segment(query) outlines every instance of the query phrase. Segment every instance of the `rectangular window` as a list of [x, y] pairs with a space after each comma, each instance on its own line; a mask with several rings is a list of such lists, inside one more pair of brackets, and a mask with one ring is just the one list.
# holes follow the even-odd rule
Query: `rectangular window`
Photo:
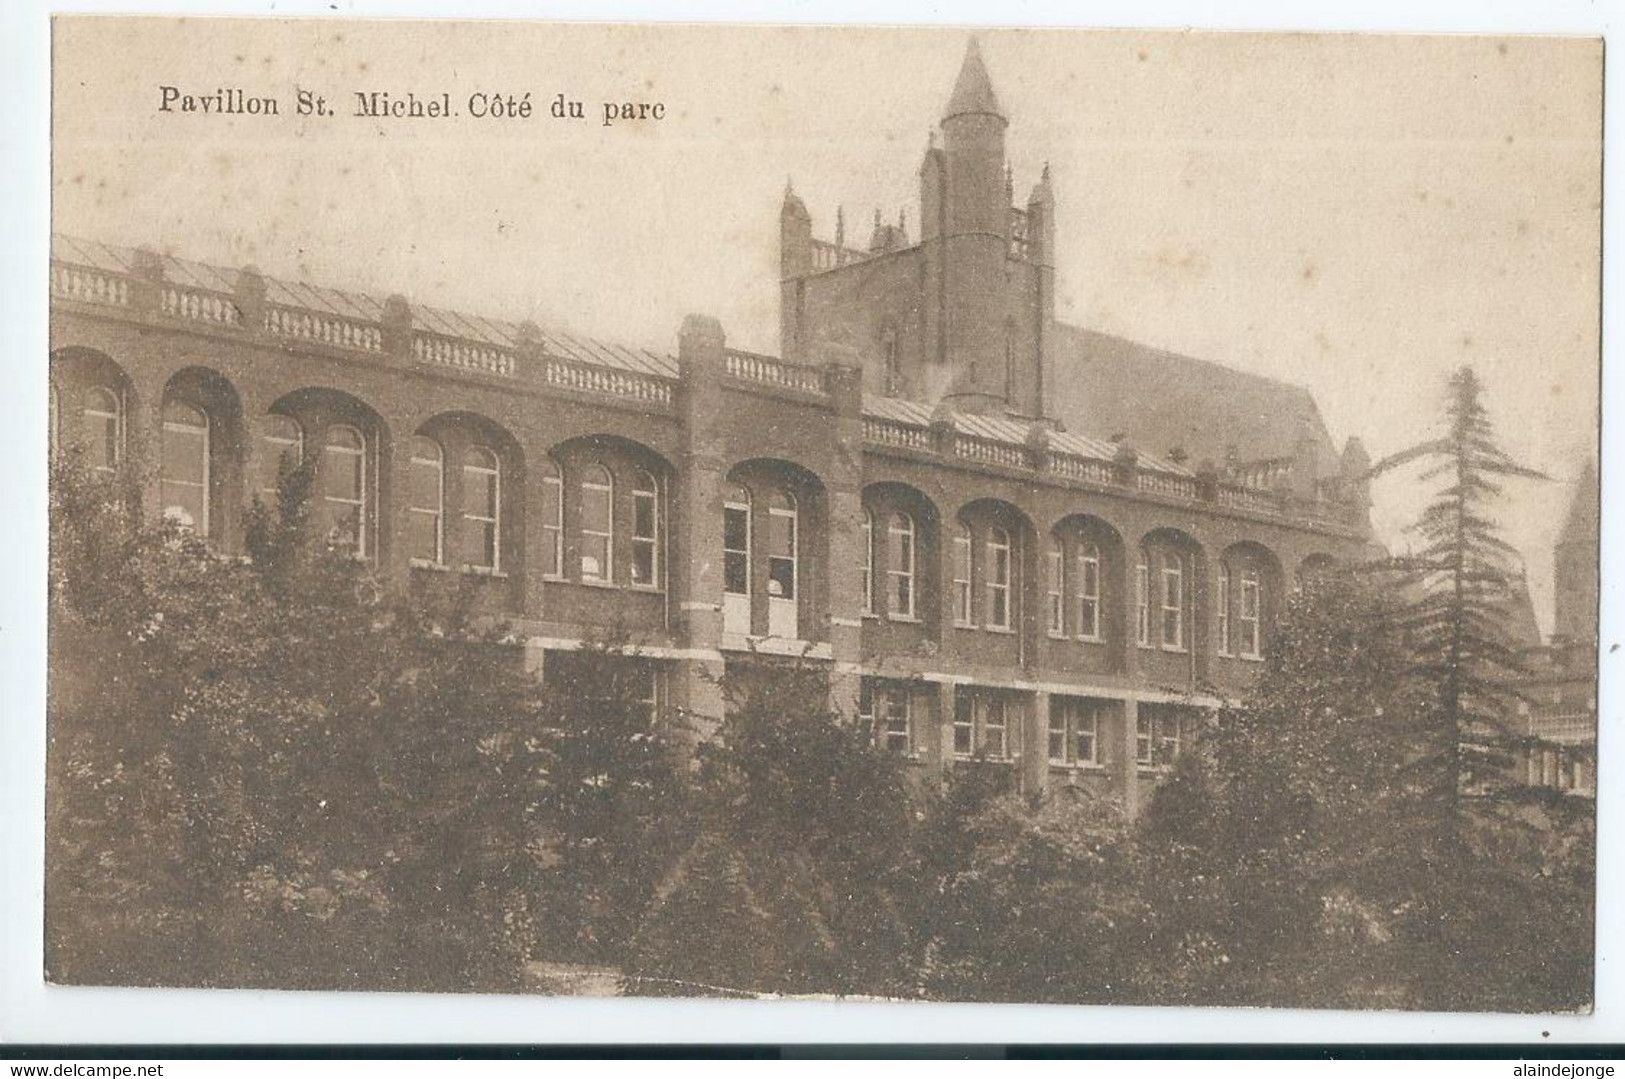
[[1074, 764], [1094, 766], [1098, 764], [1098, 702], [1078, 698], [1054, 697], [1051, 701], [1049, 732], [1049, 759], [1052, 764]]
[[1100, 561], [1097, 547], [1090, 546], [1083, 549], [1077, 560], [1078, 625], [1077, 634], [1083, 640], [1100, 640]]
[[915, 617], [914, 581], [915, 565], [915, 538], [912, 518], [902, 514], [893, 515], [888, 528], [888, 558], [889, 602], [890, 614], [910, 620]]
[[770, 597], [786, 600], [795, 599], [797, 590], [797, 518], [793, 510], [783, 510], [775, 506], [769, 513], [768, 593]]
[[1240, 610], [1239, 615], [1241, 656], [1250, 659], [1261, 659], [1261, 638], [1260, 623], [1261, 589], [1258, 574], [1253, 571], [1245, 571], [1241, 577]]
[[884, 748], [890, 752], [905, 754], [911, 751], [910, 698], [906, 687], [893, 686], [886, 689], [881, 698], [881, 705], [883, 709], [883, 727], [882, 732]]
[[1136, 763], [1143, 767], [1152, 767], [1155, 763], [1154, 754], [1153, 717], [1143, 708], [1136, 720]]
[[724, 506], [724, 592], [737, 595], [748, 595], [750, 591], [749, 572], [749, 545], [750, 513], [748, 505], [733, 503]]
[[632, 583], [636, 587], [655, 588], [659, 586], [658, 560], [658, 507], [659, 493], [651, 481], [633, 490], [632, 501], [631, 565]]
[[953, 732], [953, 751], [956, 757], [969, 758], [974, 750], [974, 723], [973, 700], [968, 690], [961, 689], [956, 692], [954, 703]]
[[595, 467], [591, 478], [581, 484], [580, 566], [581, 580], [607, 582], [613, 580], [612, 564], [613, 524], [613, 486], [606, 471]]
[[1011, 547], [1007, 533], [995, 529], [988, 541], [986, 548], [987, 557], [986, 580], [988, 606], [987, 617], [987, 627], [1001, 630], [1011, 628], [1010, 594], [1011, 590]]
[[464, 552], [469, 568], [491, 573], [500, 572], [500, 472], [497, 458], [488, 451], [470, 450], [471, 458], [463, 467], [463, 486], [465, 546]]
[[1047, 736], [1047, 751], [1050, 764], [1064, 764], [1068, 762], [1068, 726], [1069, 714], [1064, 701], [1059, 698], [1051, 698], [1049, 710]]
[[1162, 570], [1161, 611], [1161, 643], [1163, 648], [1169, 650], [1183, 650], [1183, 578], [1182, 565], [1176, 556], [1170, 556]]
[[1009, 755], [1009, 746], [1006, 701], [1002, 696], [993, 695], [984, 697], [982, 746], [987, 757], [991, 759], [1006, 759]]
[[551, 471], [543, 477], [541, 516], [544, 536], [541, 553], [542, 562], [541, 571], [544, 577], [557, 578], [562, 577], [564, 564], [563, 482], [550, 461], [547, 466]]
[[1156, 715], [1156, 727], [1159, 741], [1157, 763], [1163, 766], [1171, 766], [1178, 757], [1181, 749], [1183, 720], [1181, 715], [1175, 712], [1169, 712]]
[[875, 541], [873, 515], [865, 509], [863, 521], [863, 542], [864, 546], [862, 574], [862, 614], [867, 615], [875, 615], [874, 565]]
[[427, 565], [443, 564], [443, 543], [442, 510], [444, 499], [443, 483], [444, 473], [439, 445], [425, 441], [415, 446], [410, 461], [410, 495], [408, 527], [408, 541], [411, 561]]
[[1217, 650], [1220, 655], [1227, 656], [1231, 654], [1230, 618], [1230, 573], [1227, 564], [1221, 563], [1218, 570], [1217, 605]]
[[1150, 588], [1149, 566], [1142, 562], [1137, 566], [1136, 587], [1137, 619], [1137, 643], [1143, 647], [1151, 647]]
[[962, 532], [953, 539], [954, 573], [954, 619], [957, 625], [967, 626], [973, 624], [972, 609], [972, 541], [968, 532]]
[[1096, 765], [1100, 764], [1099, 751], [1099, 706], [1090, 702], [1077, 702], [1077, 710], [1073, 727], [1074, 760], [1079, 764]]
[[1049, 632], [1053, 635], [1062, 637], [1065, 633], [1064, 609], [1065, 605], [1064, 570], [1064, 553], [1057, 541], [1048, 554], [1048, 610]]

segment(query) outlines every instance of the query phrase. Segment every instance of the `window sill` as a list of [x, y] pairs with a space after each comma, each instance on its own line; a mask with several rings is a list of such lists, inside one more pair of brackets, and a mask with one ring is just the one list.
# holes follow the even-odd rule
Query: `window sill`
[[1138, 775], [1155, 777], [1160, 776], [1165, 776], [1171, 773], [1172, 767], [1168, 765], [1148, 765], [1141, 763], [1137, 763], [1136, 768]]
[[419, 559], [410, 559], [409, 564], [410, 568], [416, 570], [421, 570], [429, 572], [446, 573], [451, 572], [451, 567], [443, 563], [437, 563]]
[[973, 755], [955, 753], [952, 757], [953, 761], [962, 763], [994, 765], [1001, 766], [1013, 766], [1016, 762], [1016, 758], [1012, 756], [1004, 756], [1000, 757], [986, 756], [979, 759]]
[[1240, 654], [1237, 658], [1244, 662], [1255, 663], [1262, 663], [1264, 659], [1263, 655], [1261, 654]]
[[1094, 645], [1101, 645], [1106, 643], [1104, 637], [1097, 635], [1079, 635], [1074, 638], [1080, 643]]
[[953, 628], [963, 630], [975, 630], [979, 628], [974, 622], [956, 620], [953, 624]]
[[637, 584], [631, 584], [626, 587], [631, 591], [644, 594], [663, 594], [663, 590], [659, 585]]
[[1049, 630], [1046, 635], [1048, 639], [1056, 641], [1066, 641], [1070, 639], [1064, 632], [1060, 632], [1053, 630]]
[[1002, 635], [1015, 635], [1016, 631], [1013, 627], [1004, 627], [993, 625], [986, 625], [981, 627], [983, 631]]
[[887, 614], [886, 620], [894, 623], [918, 625], [923, 623], [923, 619], [917, 616], [912, 615], [894, 614]]
[[1156, 649], [1169, 654], [1188, 654], [1188, 649], [1181, 646], [1173, 646], [1163, 645]]
[[880, 617], [878, 613], [873, 611], [863, 611], [860, 616], [863, 621], [879, 621]]
[[1052, 771], [1071, 773], [1105, 774], [1108, 770], [1104, 763], [1082, 762], [1069, 762], [1050, 759], [1049, 766]]
[[614, 582], [606, 580], [581, 580], [573, 582], [583, 587], [607, 590], [617, 590], [621, 587]]
[[466, 565], [461, 568], [460, 572], [469, 576], [502, 580], [508, 579], [509, 575], [501, 570]]

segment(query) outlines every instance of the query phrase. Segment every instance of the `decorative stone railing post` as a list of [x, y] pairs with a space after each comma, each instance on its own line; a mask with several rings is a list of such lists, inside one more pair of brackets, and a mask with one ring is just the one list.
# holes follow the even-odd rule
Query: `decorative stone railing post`
[[153, 315], [160, 311], [162, 300], [162, 289], [165, 278], [162, 262], [157, 253], [150, 248], [144, 246], [136, 249], [132, 262], [129, 307], [140, 314]]
[[1049, 428], [1043, 422], [1034, 422], [1029, 427], [1025, 446], [1030, 467], [1041, 473], [1051, 471], [1051, 449]]
[[249, 265], [240, 270], [234, 286], [233, 297], [240, 314], [240, 326], [246, 334], [257, 335], [263, 333], [265, 328], [266, 284], [263, 275], [256, 267]]
[[936, 453], [951, 457], [955, 452], [955, 445], [957, 431], [954, 412], [945, 400], [936, 406], [930, 421], [930, 430], [932, 446]]
[[1219, 472], [1216, 464], [1209, 459], [1204, 459], [1198, 463], [1196, 470], [1196, 477], [1198, 497], [1201, 501], [1212, 503], [1218, 501]]
[[412, 361], [414, 322], [411, 307], [407, 300], [399, 294], [392, 294], [385, 299], [380, 319], [382, 339], [382, 352], [400, 365], [410, 365]]
[[1120, 485], [1130, 488], [1136, 487], [1139, 468], [1137, 451], [1126, 442], [1119, 442], [1114, 453], [1113, 466], [1117, 481]]

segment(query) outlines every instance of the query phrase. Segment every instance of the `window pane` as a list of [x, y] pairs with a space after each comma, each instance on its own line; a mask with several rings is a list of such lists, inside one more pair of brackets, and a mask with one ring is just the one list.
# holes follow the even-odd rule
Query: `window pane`
[[280, 482], [284, 469], [291, 470], [302, 464], [302, 431], [296, 421], [288, 417], [274, 414], [265, 418], [258, 464], [261, 491], [274, 497], [280, 489]]
[[408, 550], [410, 558], [424, 562], [437, 563], [441, 561], [439, 538], [439, 520], [437, 515], [415, 512], [408, 515]]
[[724, 510], [724, 534], [723, 543], [725, 550], [743, 552], [748, 549], [749, 516], [747, 510], [739, 507], [729, 507]]
[[611, 492], [604, 487], [593, 485], [584, 485], [582, 489], [582, 504], [581, 509], [583, 529], [601, 532], [608, 532], [611, 519]]
[[794, 599], [796, 588], [794, 561], [790, 558], [774, 557], [769, 559], [769, 595], [780, 599]]
[[497, 528], [495, 522], [472, 517], [465, 517], [465, 541], [464, 554], [470, 565], [480, 569], [493, 570], [497, 568]]
[[581, 572], [583, 579], [592, 580], [606, 579], [609, 562], [609, 536], [583, 534], [582, 539]]
[[638, 494], [634, 499], [633, 535], [642, 538], [653, 538], [655, 534], [655, 515], [656, 500], [652, 494]]
[[726, 551], [724, 555], [724, 590], [730, 594], [744, 595], [749, 593], [747, 557], [743, 552], [733, 551]]

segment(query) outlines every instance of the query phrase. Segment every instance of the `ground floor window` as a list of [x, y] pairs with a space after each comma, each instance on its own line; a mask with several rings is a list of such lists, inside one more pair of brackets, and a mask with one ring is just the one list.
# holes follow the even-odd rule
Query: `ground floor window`
[[877, 743], [890, 752], [905, 754], [912, 752], [912, 717], [911, 696], [906, 685], [863, 679], [860, 688], [859, 711], [860, 720], [871, 730]]
[[953, 733], [955, 757], [970, 758], [979, 755], [991, 760], [1007, 760], [1016, 752], [1019, 728], [1019, 703], [1008, 694], [961, 688], [955, 694]]
[[1100, 742], [1101, 715], [1108, 706], [1107, 702], [1073, 697], [1051, 697], [1050, 702], [1048, 737], [1048, 754], [1051, 764], [1095, 766], [1101, 763]]
[[1189, 735], [1194, 730], [1188, 710], [1172, 706], [1149, 704], [1140, 704], [1136, 724], [1136, 762], [1140, 767], [1155, 768], [1170, 767], [1181, 753]]

